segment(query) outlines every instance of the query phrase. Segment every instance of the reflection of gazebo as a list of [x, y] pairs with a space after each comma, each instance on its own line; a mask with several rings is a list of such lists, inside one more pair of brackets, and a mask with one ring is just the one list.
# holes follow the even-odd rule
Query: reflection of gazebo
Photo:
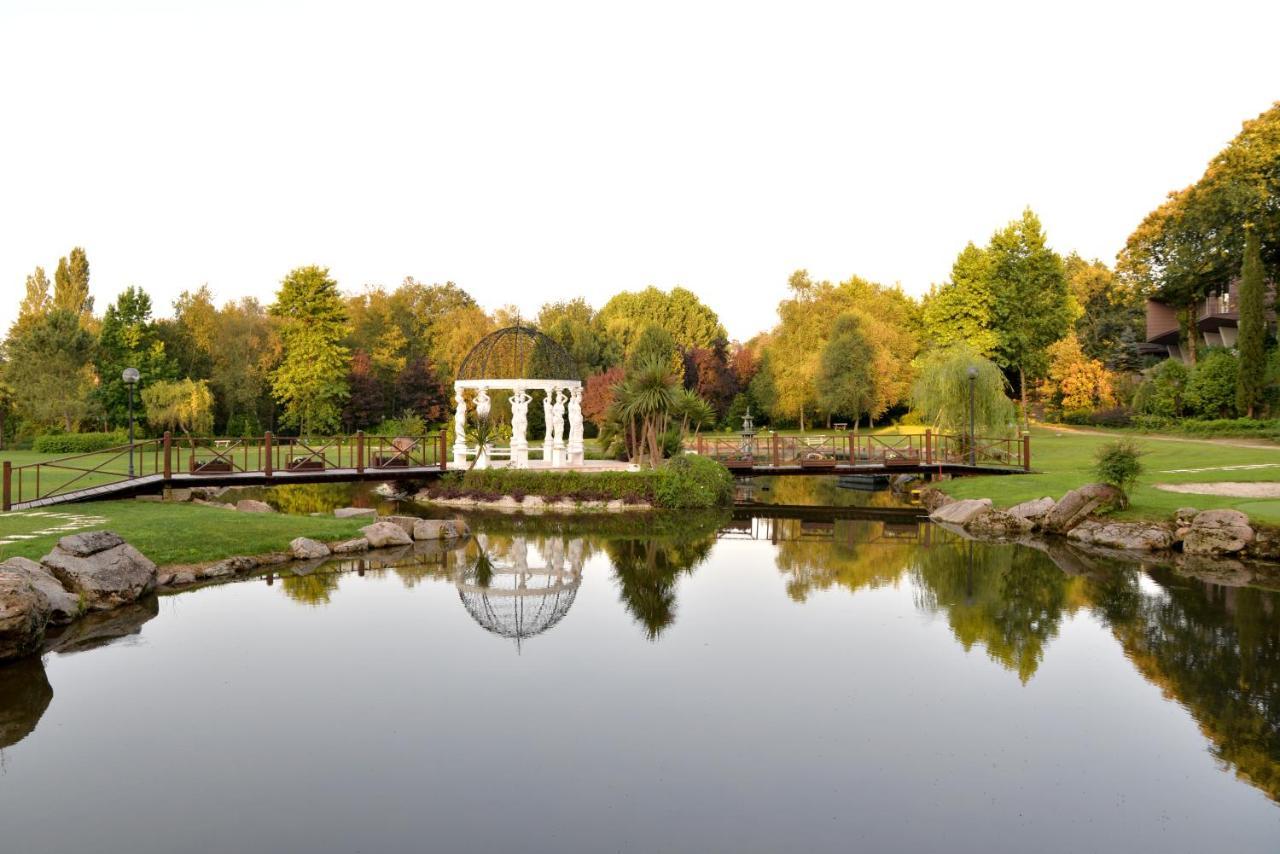
[[[477, 467], [486, 467], [496, 449], [469, 447], [466, 440], [468, 390], [477, 416], [488, 419], [491, 405], [489, 393], [493, 389], [510, 390], [512, 436], [509, 454], [512, 467], [525, 468], [529, 461], [529, 447], [526, 435], [528, 406], [533, 399], [530, 392], [541, 392], [546, 429], [541, 451], [542, 462], [551, 467], [581, 464], [584, 458], [581, 403], [582, 387], [574, 360], [560, 345], [540, 331], [518, 324], [487, 335], [475, 345], [460, 366], [454, 386], [456, 406], [454, 424], [453, 463], [464, 467], [469, 457], [477, 457]], [[566, 412], [568, 417], [567, 433], [565, 429]]]
[[515, 537], [507, 562], [499, 563], [488, 559], [481, 544], [481, 562], [470, 563], [456, 575], [455, 582], [460, 598], [470, 615], [485, 629], [497, 635], [520, 642], [550, 629], [564, 617], [574, 602], [581, 580], [584, 556], [582, 540], [571, 540], [566, 547], [560, 540], [552, 540], [545, 551], [543, 567], [529, 567], [527, 543], [523, 537]]

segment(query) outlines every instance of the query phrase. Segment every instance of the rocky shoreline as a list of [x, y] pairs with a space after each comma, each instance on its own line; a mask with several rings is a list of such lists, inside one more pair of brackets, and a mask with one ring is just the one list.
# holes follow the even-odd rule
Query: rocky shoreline
[[[427, 519], [405, 516], [383, 516], [361, 529], [361, 537], [329, 544], [301, 537], [292, 541], [287, 552], [231, 557], [205, 564], [177, 565], [160, 568], [114, 532], [92, 531], [66, 536], [40, 561], [17, 557], [0, 562], [0, 663], [45, 652], [66, 637], [81, 637], [75, 627], [111, 619], [108, 615], [136, 607], [151, 594], [169, 592], [200, 583], [229, 578], [276, 565], [316, 566], [336, 556], [353, 556], [374, 550], [400, 555], [415, 548], [458, 541], [471, 533], [462, 519]], [[46, 640], [51, 629], [56, 637]]]
[[1177, 568], [1223, 583], [1247, 583], [1255, 579], [1280, 580], [1280, 531], [1252, 526], [1246, 513], [1229, 509], [1199, 511], [1193, 507], [1180, 508], [1168, 521], [1120, 521], [1103, 515], [1119, 506], [1121, 494], [1110, 485], [1095, 483], [1072, 490], [1057, 500], [1046, 496], [1002, 510], [994, 507], [991, 499], [955, 499], [932, 487], [921, 493], [921, 499], [932, 521], [976, 539], [998, 542], [1016, 542], [1039, 548], [1062, 541], [1077, 549], [1111, 555], [1126, 555], [1135, 560], [1161, 558]]

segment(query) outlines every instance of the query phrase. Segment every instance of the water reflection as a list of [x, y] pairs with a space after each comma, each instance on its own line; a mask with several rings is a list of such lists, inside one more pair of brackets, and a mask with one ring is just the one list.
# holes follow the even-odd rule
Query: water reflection
[[498, 636], [514, 640], [518, 646], [525, 640], [549, 630], [563, 619], [573, 604], [581, 582], [586, 550], [584, 539], [578, 538], [567, 541], [551, 539], [535, 552], [535, 560], [531, 564], [529, 544], [524, 536], [512, 537], [504, 550], [495, 548], [484, 535], [478, 535], [474, 559], [460, 559], [454, 582], [461, 601], [470, 615], [481, 627]]
[[0, 750], [18, 743], [31, 734], [53, 698], [53, 690], [47, 678], [43, 662], [38, 658], [29, 658], [4, 666], [0, 666]]

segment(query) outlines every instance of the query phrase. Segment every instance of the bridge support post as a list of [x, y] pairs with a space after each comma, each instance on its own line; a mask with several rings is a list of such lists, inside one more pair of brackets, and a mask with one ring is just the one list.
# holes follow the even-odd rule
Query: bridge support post
[[162, 445], [163, 451], [163, 478], [166, 483], [171, 480], [172, 474], [172, 436], [171, 431], [165, 431], [163, 435]]
[[264, 445], [263, 443], [264, 459], [263, 470], [266, 477], [272, 477], [274, 473], [273, 458], [273, 435], [271, 431], [264, 432]]
[[12, 474], [12, 466], [11, 462], [7, 460], [3, 462], [3, 476], [2, 508], [5, 513], [11, 510], [12, 502], [11, 484]]
[[1030, 437], [1030, 433], [1023, 433], [1022, 440], [1022, 462], [1024, 471], [1031, 471], [1031, 460]]
[[926, 428], [924, 442], [924, 461], [925, 465], [930, 465], [932, 462], [932, 432], [930, 428]]
[[448, 452], [449, 448], [447, 431], [441, 429], [438, 435], [438, 466], [441, 471], [446, 471], [448, 463]]
[[356, 432], [355, 441], [356, 445], [355, 456], [355, 467], [357, 474], [363, 474], [365, 466], [364, 433], [362, 429]]
[[779, 445], [779, 438], [776, 431], [772, 433], [771, 440], [771, 454], [772, 464], [775, 468], [779, 466], [780, 462]]

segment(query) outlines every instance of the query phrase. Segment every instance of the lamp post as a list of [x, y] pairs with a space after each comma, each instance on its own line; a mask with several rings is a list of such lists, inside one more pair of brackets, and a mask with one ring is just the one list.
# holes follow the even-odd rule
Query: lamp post
[[140, 378], [140, 373], [136, 368], [128, 367], [122, 373], [122, 379], [126, 386], [128, 394], [128, 430], [129, 452], [128, 475], [131, 479], [134, 475], [134, 427], [133, 404], [133, 391]]
[[979, 369], [975, 366], [970, 366], [967, 371], [969, 382], [969, 454], [971, 467], [976, 465], [975, 417], [975, 387]]

